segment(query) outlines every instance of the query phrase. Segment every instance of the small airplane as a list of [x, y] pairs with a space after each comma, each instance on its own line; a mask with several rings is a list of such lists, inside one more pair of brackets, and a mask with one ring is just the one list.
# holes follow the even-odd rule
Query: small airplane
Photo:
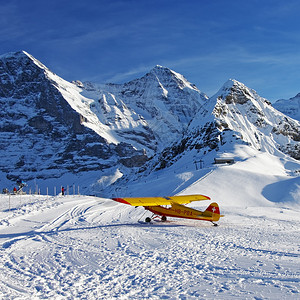
[[213, 222], [214, 226], [218, 226], [215, 222], [225, 215], [220, 215], [219, 205], [215, 202], [211, 203], [205, 211], [201, 211], [191, 208], [187, 207], [181, 204], [187, 204], [193, 201], [211, 200], [208, 196], [197, 194], [195, 195], [172, 196], [168, 197], [139, 197], [131, 198], [133, 197], [119, 198], [112, 198], [112, 200], [125, 204], [131, 205], [136, 207], [141, 206], [153, 213], [152, 217], [147, 217], [144, 222], [150, 222], [155, 218], [160, 218], [163, 222], [167, 220], [167, 216], [171, 217], [193, 219]]

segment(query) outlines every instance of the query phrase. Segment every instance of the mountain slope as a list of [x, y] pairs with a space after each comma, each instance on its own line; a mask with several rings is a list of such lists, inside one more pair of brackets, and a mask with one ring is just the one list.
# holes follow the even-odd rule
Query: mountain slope
[[143, 152], [135, 149], [129, 144], [116, 143], [111, 145], [108, 140], [112, 138], [108, 132], [103, 131], [96, 115], [89, 110], [89, 100], [80, 95], [80, 90], [74, 85], [65, 81], [54, 74], [30, 55], [25, 52], [18, 52], [5, 55], [0, 57], [0, 98], [1, 108], [0, 137], [1, 171], [6, 178], [14, 182], [18, 177], [26, 180], [58, 178], [64, 174], [95, 170], [102, 170], [118, 164], [120, 159], [137, 159], [144, 156]]
[[[119, 192], [126, 181], [126, 192], [136, 193], [141, 190], [146, 197], [152, 193], [151, 185], [161, 186], [161, 194], [173, 194], [181, 192], [204, 175], [204, 182], [207, 175], [213, 181], [218, 182], [217, 176], [219, 166], [214, 164], [215, 158], [233, 158], [243, 170], [239, 175], [242, 179], [242, 173], [246, 176], [249, 165], [240, 163], [249, 160], [253, 157], [265, 157], [267, 163], [280, 159], [281, 172], [270, 170], [269, 178], [264, 185], [274, 184], [279, 180], [287, 180], [286, 176], [298, 176], [299, 164], [295, 159], [299, 159], [299, 135], [300, 125], [298, 121], [290, 118], [273, 108], [267, 100], [259, 96], [255, 91], [248, 88], [240, 82], [230, 79], [222, 88], [201, 107], [198, 113], [190, 124], [183, 138], [167, 148], [142, 167], [137, 175], [126, 176], [108, 190], [108, 194]], [[264, 174], [269, 174], [263, 167], [263, 159], [260, 159], [255, 172], [260, 172], [259, 167]], [[195, 177], [195, 169], [199, 171]], [[273, 176], [283, 176], [278, 179]], [[251, 167], [250, 173], [254, 172]]]
[[[209, 165], [219, 156], [235, 156], [236, 161], [242, 159], [236, 151], [240, 146], [246, 147], [243, 153], [264, 152], [282, 159], [286, 155], [296, 159], [300, 159], [299, 132], [299, 122], [275, 110], [267, 100], [260, 97], [256, 92], [237, 81], [231, 80], [225, 83], [218, 93], [209, 99], [181, 75], [167, 68], [157, 66], [143, 77], [124, 84], [97, 84], [76, 82], [70, 83], [59, 77], [26, 52], [19, 52], [0, 56], [0, 101], [2, 106], [0, 128], [0, 153], [3, 158], [0, 163], [1, 184], [10, 184], [20, 178], [30, 182], [31, 186], [38, 184], [64, 185], [81, 184], [84, 191], [109, 195], [132, 182], [131, 192], [135, 190], [134, 185], [139, 178], [144, 178], [145, 185], [139, 188], [147, 190], [148, 178], [157, 177], [157, 170], [162, 172], [173, 165], [180, 169], [192, 170], [196, 166]], [[175, 180], [180, 186], [170, 185], [170, 192], [180, 192], [183, 186], [181, 180]], [[166, 186], [161, 183], [162, 192]]]
[[97, 85], [89, 83], [83, 84], [79, 82], [70, 83], [62, 79], [25, 51], [0, 56], [0, 100], [2, 108], [0, 127], [0, 153], [4, 158], [0, 163], [1, 182], [6, 185], [10, 179], [13, 183], [18, 178], [35, 182], [41, 180], [58, 179], [65, 174], [68, 178], [68, 184], [73, 184], [75, 179], [81, 181], [82, 173], [94, 171], [99, 173], [85, 185], [88, 187], [99, 180], [103, 182], [102, 177], [112, 176], [109, 181], [114, 180], [132, 168], [140, 166], [160, 149], [177, 140], [183, 133], [201, 105], [205, 102], [207, 97], [179, 74], [166, 68], [157, 66], [149, 73], [140, 79], [121, 85], [108, 84], [104, 85]]
[[92, 105], [93, 112], [99, 116], [99, 119], [118, 135], [120, 140], [124, 139], [132, 144], [139, 149], [142, 147], [152, 154], [180, 138], [199, 109], [207, 101], [207, 96], [190, 83], [181, 75], [165, 67], [157, 66], [143, 77], [124, 84], [114, 84], [98, 85], [90, 83], [78, 83], [84, 90], [82, 94], [90, 98], [96, 99]]
[[196, 149], [200, 157], [211, 151], [221, 151], [231, 145], [240, 144], [245, 144], [258, 150], [265, 151], [277, 155], [281, 155], [280, 152], [285, 153], [294, 158], [300, 159], [300, 122], [290, 118], [273, 108], [267, 100], [259, 96], [255, 91], [248, 88], [240, 82], [233, 80], [229, 80], [217, 93], [207, 101], [207, 105], [203, 106], [190, 124], [186, 135], [180, 142], [167, 149], [163, 154], [166, 158], [161, 161], [163, 165], [175, 158], [178, 154], [183, 153], [187, 150]]

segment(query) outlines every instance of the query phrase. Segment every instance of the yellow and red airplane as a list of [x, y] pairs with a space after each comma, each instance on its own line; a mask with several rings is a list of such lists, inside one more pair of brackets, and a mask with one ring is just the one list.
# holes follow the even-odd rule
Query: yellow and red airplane
[[221, 215], [218, 204], [214, 202], [209, 205], [207, 209], [203, 212], [192, 208], [187, 207], [181, 204], [187, 204], [193, 201], [211, 200], [208, 196], [196, 194], [196, 195], [173, 196], [167, 197], [141, 197], [112, 198], [112, 200], [125, 204], [131, 205], [136, 207], [138, 206], [142, 206], [153, 213], [152, 217], [147, 217], [145, 221], [148, 222], [157, 217], [160, 216], [162, 222], [167, 220], [167, 216], [171, 217], [193, 219], [208, 221], [212, 222], [216, 226], [218, 225], [215, 222], [219, 220], [224, 215]]

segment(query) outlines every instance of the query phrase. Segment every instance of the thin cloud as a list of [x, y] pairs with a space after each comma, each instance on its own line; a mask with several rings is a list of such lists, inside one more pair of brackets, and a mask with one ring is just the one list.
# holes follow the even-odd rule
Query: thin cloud
[[105, 82], [110, 83], [116, 83], [123, 82], [137, 78], [145, 74], [151, 70], [151, 69], [156, 66], [154, 65], [150, 66], [142, 66], [135, 68], [123, 73], [118, 73], [106, 79]]

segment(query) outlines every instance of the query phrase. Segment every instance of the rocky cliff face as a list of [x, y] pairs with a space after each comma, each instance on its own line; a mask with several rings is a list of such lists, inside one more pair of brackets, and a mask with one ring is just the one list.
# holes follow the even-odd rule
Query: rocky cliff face
[[124, 140], [128, 141], [138, 149], [142, 148], [152, 155], [175, 141], [180, 138], [190, 122], [195, 116], [200, 107], [206, 102], [207, 96], [190, 83], [181, 75], [167, 68], [157, 66], [143, 77], [124, 84], [114, 84], [98, 85], [90, 83], [76, 83], [84, 89], [82, 94], [89, 98], [96, 99], [92, 104], [92, 111], [98, 116], [102, 123], [109, 127], [118, 137], [119, 140]]
[[233, 80], [229, 80], [222, 88], [201, 107], [197, 115], [190, 124], [187, 132], [183, 139], [164, 150], [155, 163], [155, 169], [161, 169], [172, 164], [188, 151], [197, 151], [197, 157], [205, 157], [206, 154], [212, 151], [226, 151], [238, 144], [243, 144], [261, 151], [266, 151], [272, 154], [276, 154], [280, 151], [296, 159], [300, 159], [300, 123], [273, 108], [269, 101], [261, 97], [253, 90], [248, 88], [240, 82]]
[[18, 178], [26, 180], [59, 178], [65, 174], [80, 174], [84, 172], [99, 171], [99, 178], [105, 173], [121, 174], [132, 168], [141, 166], [160, 149], [173, 142], [181, 136], [207, 97], [179, 74], [166, 68], [158, 66], [140, 79], [121, 85], [110, 84], [100, 85], [79, 82], [69, 83], [59, 77], [28, 53], [22, 52], [5, 54], [0, 57], [0, 101], [1, 105], [0, 138], [0, 154], [2, 158], [0, 164], [0, 172], [8, 179], [14, 181]]
[[137, 151], [132, 145], [123, 143], [110, 144], [106, 139], [84, 124], [85, 117], [73, 109], [60, 90], [73, 88], [74, 86], [60, 79], [43, 65], [25, 52], [19, 52], [5, 55], [0, 58], [0, 101], [1, 105], [0, 138], [0, 154], [2, 158], [0, 162], [1, 171], [6, 174], [7, 179], [14, 181], [18, 178], [29, 180], [36, 178], [48, 179], [55, 177], [61, 177], [63, 174], [94, 170], [102, 170], [122, 162], [126, 165], [135, 166], [140, 166], [146, 159], [142, 151]]

